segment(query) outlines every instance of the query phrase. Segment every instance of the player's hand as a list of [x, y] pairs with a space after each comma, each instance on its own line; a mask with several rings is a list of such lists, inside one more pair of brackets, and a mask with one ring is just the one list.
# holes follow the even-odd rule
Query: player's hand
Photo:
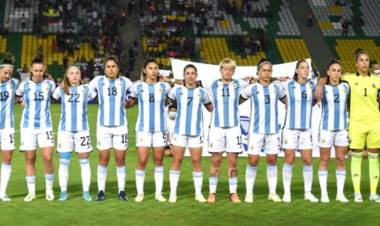
[[322, 99], [323, 95], [323, 87], [327, 82], [327, 77], [323, 77], [319, 79], [314, 93], [314, 96], [317, 101], [320, 101]]

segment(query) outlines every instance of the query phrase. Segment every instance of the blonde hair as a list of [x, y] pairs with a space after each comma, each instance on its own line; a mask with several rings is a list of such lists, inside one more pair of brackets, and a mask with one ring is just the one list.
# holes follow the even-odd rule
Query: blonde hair
[[229, 66], [234, 68], [235, 70], [236, 66], [236, 62], [230, 58], [224, 58], [219, 64], [220, 68], [227, 67]]
[[[77, 65], [69, 65], [66, 70], [63, 77], [63, 86], [64, 92], [68, 95], [70, 95], [69, 89], [71, 86], [70, 82], [67, 75], [68, 75], [68, 71], [73, 67], [77, 68], [79, 71], [81, 76], [81, 74], [80, 67]], [[80, 84], [82, 84], [82, 80], [80, 80]]]

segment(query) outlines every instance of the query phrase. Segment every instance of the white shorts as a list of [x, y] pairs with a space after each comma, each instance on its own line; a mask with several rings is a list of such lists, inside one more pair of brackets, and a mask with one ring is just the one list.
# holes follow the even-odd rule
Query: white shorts
[[164, 147], [168, 146], [167, 136], [167, 132], [166, 131], [158, 132], [140, 132], [136, 131], [136, 147]]
[[13, 128], [10, 128], [6, 129], [0, 129], [0, 134], [1, 150], [7, 150], [7, 151], [11, 150], [11, 151], [15, 149], [15, 141], [14, 130]]
[[330, 148], [334, 145], [336, 146], [340, 146], [344, 147], [348, 146], [348, 134], [347, 130], [333, 131], [331, 131], [321, 130], [319, 136], [319, 146], [323, 148]]
[[304, 130], [288, 129], [284, 128], [282, 134], [282, 148], [285, 149], [294, 149], [299, 150], [312, 149], [313, 145], [312, 144], [312, 132], [310, 129]]
[[173, 137], [171, 141], [171, 144], [175, 146], [182, 147], [195, 148], [199, 148], [203, 147], [203, 136], [190, 136], [175, 134], [173, 134]]
[[209, 152], [212, 153], [219, 153], [223, 152], [234, 153], [242, 153], [243, 150], [242, 145], [242, 139], [240, 126], [236, 127], [225, 128], [215, 127], [211, 127], [209, 131]]
[[37, 145], [41, 148], [53, 147], [54, 145], [54, 139], [53, 132], [51, 128], [48, 128], [44, 129], [35, 130], [25, 129], [21, 129], [20, 134], [20, 150], [25, 151], [33, 151], [37, 149]]
[[83, 131], [75, 133], [63, 131], [59, 131], [58, 133], [57, 140], [58, 144], [57, 149], [58, 152], [71, 152], [75, 150], [75, 152], [82, 153], [92, 152], [91, 139], [90, 134], [88, 130], [87, 131]]
[[128, 146], [128, 127], [126, 126], [114, 127], [106, 127], [98, 126], [97, 129], [97, 149], [100, 150], [107, 150], [113, 148], [113, 149], [122, 151], [127, 150]]
[[277, 154], [280, 152], [280, 138], [279, 134], [260, 134], [250, 133], [248, 136], [248, 152], [246, 152], [250, 155], [260, 155], [261, 152], [272, 155]]

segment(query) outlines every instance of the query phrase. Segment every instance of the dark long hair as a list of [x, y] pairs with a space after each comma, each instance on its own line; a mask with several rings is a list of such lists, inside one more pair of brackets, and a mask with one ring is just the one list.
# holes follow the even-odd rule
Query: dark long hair
[[[140, 77], [141, 81], [145, 81], [146, 79], [146, 72], [145, 74], [144, 70], [147, 66], [150, 63], [154, 63], [158, 65], [159, 65], [157, 61], [154, 59], [148, 59], [144, 62], [143, 67], [144, 68], [142, 68]], [[158, 77], [157, 80], [158, 82]]]
[[[304, 59], [297, 61], [296, 65], [296, 69], [298, 69], [301, 63], [306, 62], [306, 63], [308, 62]], [[293, 80], [297, 81], [298, 79], [298, 75], [296, 71], [295, 72], [293, 76]]]

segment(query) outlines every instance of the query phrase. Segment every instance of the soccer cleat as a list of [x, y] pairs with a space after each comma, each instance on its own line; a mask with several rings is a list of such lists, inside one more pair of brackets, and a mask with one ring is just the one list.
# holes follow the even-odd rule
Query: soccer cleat
[[291, 201], [291, 195], [292, 194], [288, 193], [285, 192], [282, 199], [283, 202], [290, 203]]
[[8, 202], [12, 200], [5, 194], [0, 196], [0, 200], [2, 200], [4, 202]]
[[380, 196], [378, 194], [374, 193], [372, 194], [370, 194], [369, 199], [371, 201], [378, 203], [380, 203]]
[[28, 194], [24, 199], [25, 202], [30, 202], [36, 198], [36, 197], [35, 193], [28, 193]]
[[320, 201], [310, 192], [306, 192], [308, 193], [305, 193], [304, 198], [304, 200], [309, 201], [313, 203], [316, 203]]
[[207, 201], [202, 194], [196, 194], [195, 197], [195, 201], [202, 203], [208, 202]]
[[241, 199], [240, 201], [239, 197], [237, 193], [231, 193], [229, 197], [230, 201], [234, 203], [241, 203]]
[[280, 197], [275, 193], [270, 193], [268, 196], [268, 200], [275, 202], [281, 202], [282, 201]]
[[143, 201], [144, 199], [144, 195], [142, 192], [141, 194], [137, 194], [135, 198], [135, 202], [139, 202], [138, 203]]
[[254, 200], [253, 195], [251, 192], [250, 194], [246, 194], [245, 196], [245, 200], [243, 200], [247, 203], [253, 203]]
[[216, 201], [216, 194], [214, 193], [209, 193], [209, 195], [207, 201], [209, 203], [215, 203]]
[[60, 193], [59, 201], [66, 201], [68, 198], [68, 193], [65, 191], [64, 191]]
[[322, 194], [321, 197], [320, 201], [323, 203], [329, 203], [330, 201], [328, 195], [329, 194]]
[[83, 192], [82, 196], [84, 200], [88, 202], [92, 201], [92, 198], [89, 192], [87, 191], [85, 192]]
[[104, 201], [105, 200], [105, 196], [104, 191], [101, 190], [101, 192], [100, 190], [97, 194], [96, 201]]
[[350, 202], [349, 201], [345, 196], [344, 194], [337, 194], [336, 199], [336, 201], [344, 203]]
[[155, 195], [155, 200], [157, 200], [159, 202], [166, 202], [167, 201], [166, 198], [163, 197], [161, 193], [159, 193]]
[[175, 195], [170, 194], [168, 202], [169, 201], [171, 203], [176, 203], [177, 199], [177, 196]]
[[45, 196], [46, 200], [49, 201], [53, 201], [55, 197], [53, 191], [54, 190], [49, 190], [51, 189], [47, 190], [46, 189]]
[[120, 191], [118, 195], [118, 199], [124, 201], [128, 201], [128, 197], [126, 195], [124, 191]]
[[354, 202], [359, 203], [363, 202], [363, 199], [361, 193], [356, 193], [355, 191], [354, 196]]

